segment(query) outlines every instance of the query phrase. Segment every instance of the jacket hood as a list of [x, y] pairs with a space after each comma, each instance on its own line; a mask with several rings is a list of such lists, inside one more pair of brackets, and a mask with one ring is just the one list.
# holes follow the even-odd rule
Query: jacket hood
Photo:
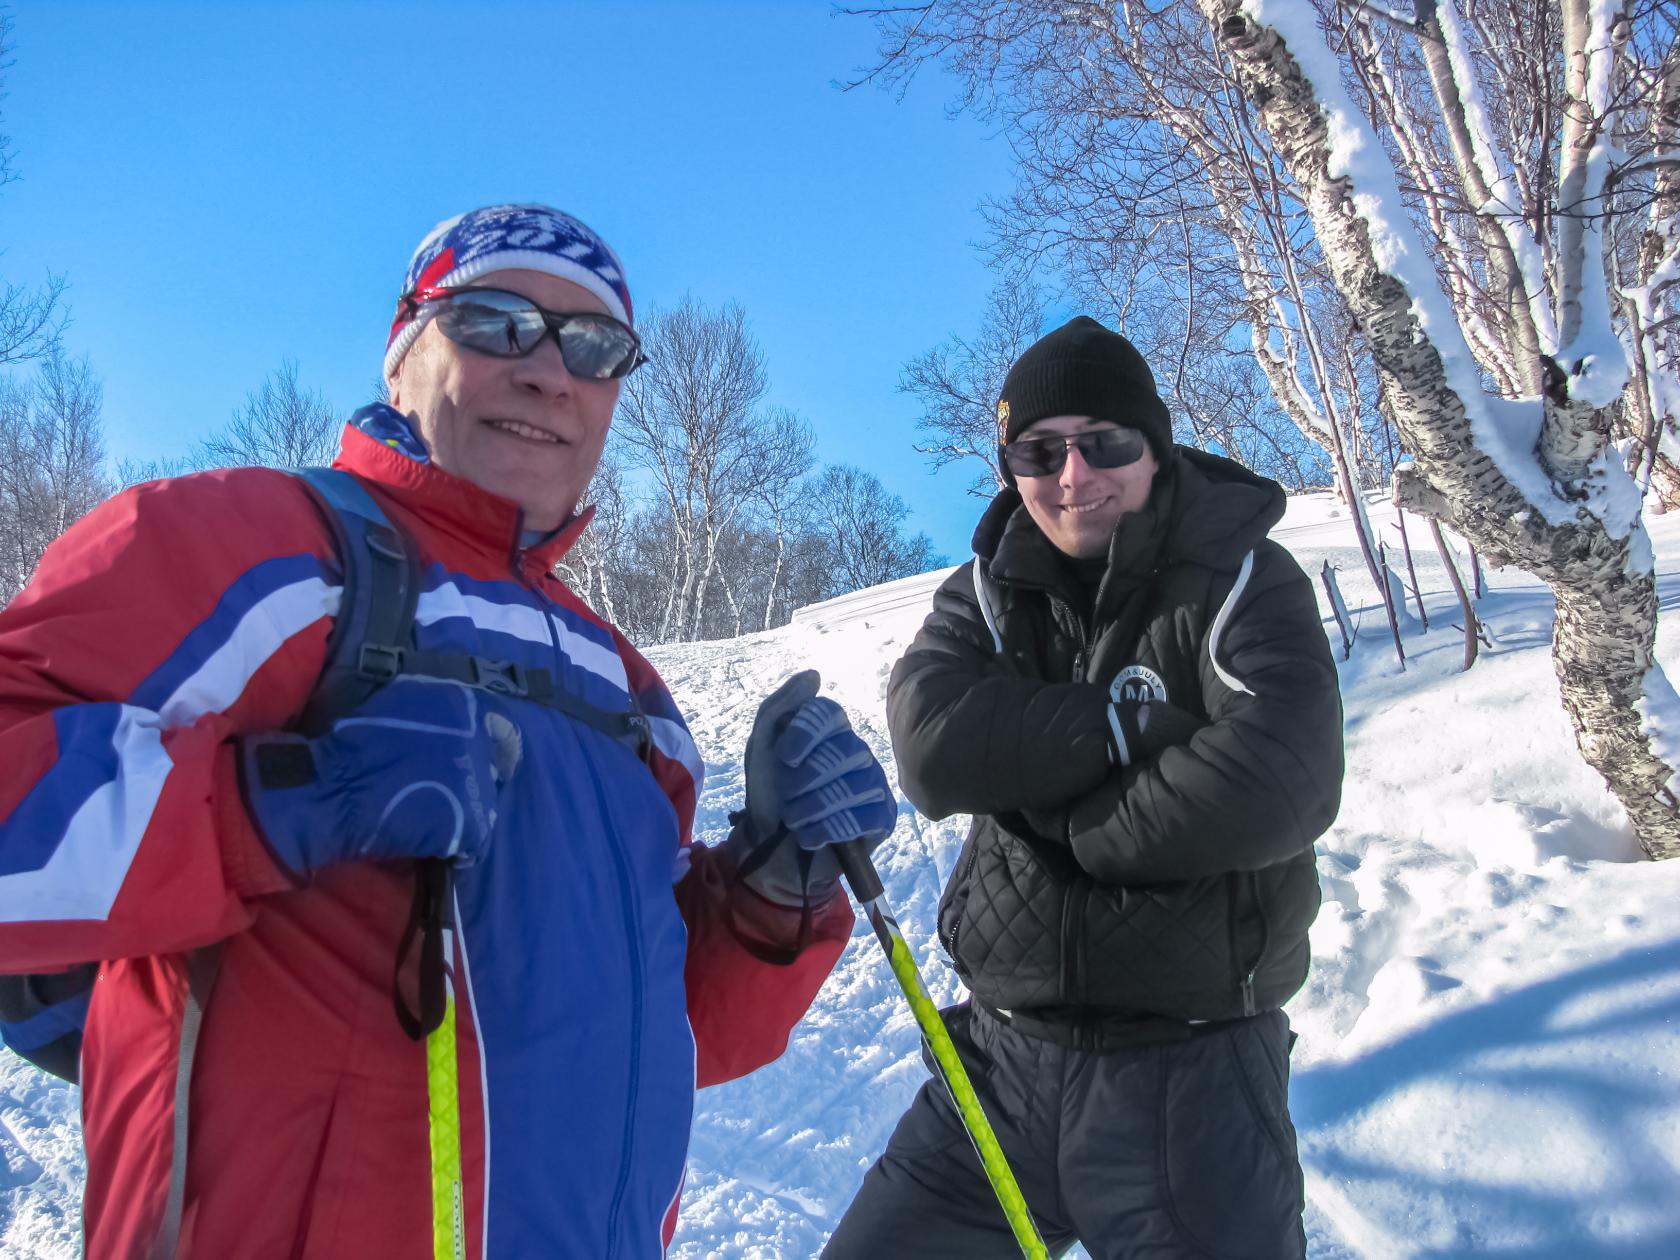
[[[1221, 569], [1238, 567], [1243, 557], [1280, 521], [1287, 499], [1279, 483], [1255, 473], [1232, 460], [1180, 445], [1173, 460], [1160, 470], [1146, 507], [1121, 519], [1111, 543], [1111, 564], [1116, 552], [1144, 522], [1136, 519], [1148, 513], [1158, 518], [1152, 533], [1158, 533], [1158, 561], [1193, 563]], [[1041, 544], [1049, 545], [1024, 507], [1019, 491], [1012, 486], [999, 492], [983, 514], [973, 536], [973, 551], [989, 564], [996, 556], [1007, 532], [1030, 531]]]
[[1280, 484], [1255, 473], [1231, 459], [1182, 446], [1173, 467], [1178, 490], [1168, 533], [1166, 558], [1223, 568], [1239, 566], [1243, 557], [1259, 543], [1282, 518], [1288, 500]]

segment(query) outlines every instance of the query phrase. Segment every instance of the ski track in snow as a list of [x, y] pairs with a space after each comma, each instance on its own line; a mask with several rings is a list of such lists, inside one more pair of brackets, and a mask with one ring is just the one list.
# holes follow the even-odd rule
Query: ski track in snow
[[[1680, 1255], [1680, 862], [1642, 863], [1621, 810], [1576, 753], [1549, 662], [1552, 602], [1542, 585], [1516, 570], [1489, 574], [1490, 593], [1478, 606], [1496, 643], [1463, 675], [1457, 605], [1421, 520], [1408, 518], [1431, 629], [1406, 626], [1407, 670], [1402, 674], [1343, 512], [1325, 495], [1295, 498], [1277, 536], [1315, 579], [1328, 558], [1360, 629], [1351, 660], [1339, 662], [1347, 721], [1348, 771], [1340, 817], [1317, 847], [1325, 903], [1313, 931], [1314, 971], [1287, 1010], [1298, 1032], [1291, 1100], [1307, 1177], [1309, 1254], [1326, 1259], [1500, 1254], [1589, 1260]], [[675, 1258], [814, 1256], [925, 1075], [914, 1022], [862, 920], [836, 970], [776, 1065], [699, 1095]], [[813, 666], [890, 770], [884, 707], [886, 677], [923, 618], [934, 579], [901, 582], [804, 611], [792, 626], [734, 641], [666, 646], [649, 652], [688, 716], [709, 770], [696, 836], [716, 844], [743, 796], [741, 759], [759, 700], [795, 670]], [[0, 1054], [0, 1255], [29, 1260], [77, 1256], [82, 1158], [74, 1090]], [[966, 830], [967, 819], [923, 820], [901, 798], [898, 828], [877, 856], [889, 899], [937, 1001], [957, 1001], [962, 991], [933, 939], [937, 900]], [[1651, 518], [1664, 615], [1680, 602], [1680, 519]], [[1680, 630], [1663, 623], [1658, 656], [1680, 677]], [[1400, 565], [1392, 508], [1372, 503], [1372, 521]]]

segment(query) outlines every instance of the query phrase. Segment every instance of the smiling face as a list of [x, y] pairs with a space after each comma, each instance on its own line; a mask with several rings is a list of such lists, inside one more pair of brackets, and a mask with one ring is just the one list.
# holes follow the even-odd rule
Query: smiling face
[[[1139, 509], [1147, 502], [1158, 465], [1151, 449], [1133, 464], [1105, 469], [1089, 467], [1077, 447], [1070, 447], [1060, 473], [1036, 477], [1017, 476], [1017, 486], [1029, 514], [1047, 538], [1064, 554], [1077, 558], [1094, 558], [1105, 554], [1116, 526], [1123, 516]], [[1056, 416], [1034, 423], [1019, 440], [1042, 440], [1122, 426], [1082, 416]]]
[[[455, 345], [440, 331], [435, 320], [429, 322], [390, 378], [391, 404], [410, 417], [434, 462], [440, 467], [522, 507], [526, 530], [552, 531], [573, 514], [599, 462], [622, 381], [579, 378], [570, 374], [552, 335], [524, 358], [500, 358]], [[504, 269], [473, 280], [475, 286], [507, 289], [556, 312], [607, 311], [603, 303], [585, 288], [547, 273]]]

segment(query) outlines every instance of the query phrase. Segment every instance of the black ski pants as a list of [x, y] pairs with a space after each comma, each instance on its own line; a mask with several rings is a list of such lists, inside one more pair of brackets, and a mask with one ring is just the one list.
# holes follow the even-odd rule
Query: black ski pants
[[[1017, 1031], [983, 1008], [965, 1004], [945, 1011], [947, 1026], [1053, 1256], [1081, 1241], [1094, 1260], [1234, 1259], [1297, 1260], [1305, 1255], [1303, 1183], [1287, 1101], [1290, 1032], [1283, 1012], [1274, 1011], [1211, 1029], [1187, 1041], [1097, 1053], [1070, 1049]], [[1021, 1254], [944, 1086], [938, 1079], [924, 1083], [821, 1254], [826, 1259], [1007, 1260]]]

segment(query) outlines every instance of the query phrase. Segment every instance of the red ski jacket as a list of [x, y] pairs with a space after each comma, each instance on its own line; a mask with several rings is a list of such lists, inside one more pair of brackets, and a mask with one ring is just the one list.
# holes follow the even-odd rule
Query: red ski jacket
[[[280, 471], [239, 468], [136, 486], [95, 510], [49, 549], [32, 583], [0, 616], [0, 967], [25, 973], [101, 959], [82, 1048], [86, 1253], [90, 1260], [149, 1255], [166, 1215], [173, 1176], [183, 1195], [179, 1256], [424, 1257], [432, 1252], [425, 1048], [402, 1033], [392, 1008], [393, 971], [415, 888], [412, 864], [338, 865], [296, 890], [268, 856], [240, 800], [231, 739], [240, 732], [282, 729], [301, 712], [319, 672], [342, 581], [330, 534], [302, 484]], [[736, 1077], [776, 1058], [843, 948], [853, 917], [840, 894], [817, 911], [809, 947], [789, 966], [765, 961], [796, 936], [798, 913], [769, 904], [736, 880], [726, 851], [690, 843], [703, 767], [681, 716], [650, 664], [551, 573], [587, 520], [522, 551], [518, 507], [348, 427], [337, 465], [356, 473], [422, 553], [417, 646], [539, 666], [598, 707], [624, 709], [632, 698], [651, 721], [656, 749], [648, 760], [551, 708], [514, 700], [525, 752], [488, 858], [456, 875], [450, 980], [456, 997], [468, 1256], [658, 1256], [672, 1236], [695, 1088]], [[193, 951], [221, 944], [191, 1063], [186, 1150], [177, 1153], [177, 1076]]]

